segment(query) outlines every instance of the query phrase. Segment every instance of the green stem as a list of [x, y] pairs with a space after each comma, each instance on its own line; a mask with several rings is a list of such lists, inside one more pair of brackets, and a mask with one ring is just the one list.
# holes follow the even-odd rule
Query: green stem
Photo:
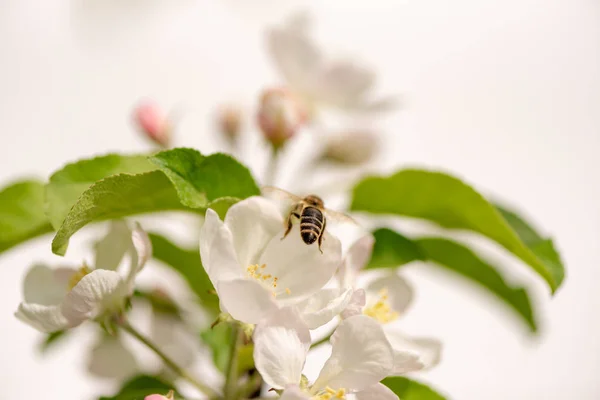
[[162, 359], [164, 363], [178, 375], [187, 381], [209, 397], [212, 398], [216, 398], [217, 394], [210, 388], [197, 380], [186, 370], [181, 367], [163, 352], [149, 339], [132, 326], [124, 319], [118, 322], [119, 326], [146, 346]]
[[224, 400], [233, 400], [237, 399], [238, 367], [238, 348], [242, 341], [243, 336], [243, 332], [238, 324], [232, 324], [232, 341], [230, 351], [230, 356], [226, 371], [226, 380], [224, 390]]

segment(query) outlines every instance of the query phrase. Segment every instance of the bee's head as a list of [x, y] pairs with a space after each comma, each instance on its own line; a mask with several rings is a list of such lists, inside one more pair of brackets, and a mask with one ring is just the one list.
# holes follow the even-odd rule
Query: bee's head
[[322, 199], [319, 197], [315, 195], [309, 195], [304, 198], [304, 201], [310, 205], [317, 207], [323, 208], [324, 207], [324, 203]]

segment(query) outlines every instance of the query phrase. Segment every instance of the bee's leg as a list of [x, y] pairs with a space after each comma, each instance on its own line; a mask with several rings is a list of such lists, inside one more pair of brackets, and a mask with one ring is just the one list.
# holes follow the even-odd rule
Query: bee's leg
[[280, 239], [282, 240], [288, 235], [291, 230], [293, 225], [292, 223], [292, 219], [295, 215], [296, 218], [300, 218], [300, 214], [298, 212], [299, 207], [297, 206], [292, 211], [289, 215], [286, 222], [287, 226], [286, 230], [282, 238]]
[[319, 251], [323, 254], [321, 247], [324, 237], [326, 224], [326, 219], [324, 219], [322, 229], [318, 239], [318, 245]]

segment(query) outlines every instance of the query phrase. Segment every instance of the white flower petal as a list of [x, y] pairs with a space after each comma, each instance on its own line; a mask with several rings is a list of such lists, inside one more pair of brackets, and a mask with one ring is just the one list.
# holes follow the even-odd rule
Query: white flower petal
[[69, 323], [63, 315], [61, 311], [60, 305], [52, 305], [48, 306], [44, 305], [36, 304], [21, 303], [15, 315], [20, 320], [28, 324], [41, 332], [49, 333], [61, 330], [69, 327]]
[[135, 264], [137, 268], [137, 273], [141, 270], [152, 254], [152, 244], [148, 235], [145, 230], [144, 231], [139, 223], [135, 222], [134, 228], [131, 232], [131, 238], [137, 257], [137, 263]]
[[342, 287], [352, 287], [356, 285], [356, 280], [359, 273], [366, 265], [369, 261], [371, 257], [375, 239], [372, 234], [368, 234], [355, 241], [348, 251], [345, 253], [344, 260], [338, 274], [338, 278]]
[[256, 281], [243, 279], [238, 279], [229, 281], [222, 281], [218, 283], [216, 289], [218, 293], [222, 307], [222, 312], [228, 312], [235, 319], [247, 323], [257, 323], [270, 312], [277, 309], [274, 296], [265, 289], [261, 284]]
[[205, 221], [200, 232], [200, 252], [203, 266], [215, 288], [219, 280], [230, 280], [243, 277], [245, 270], [238, 264], [233, 243], [233, 237], [231, 232], [220, 219], [217, 213], [213, 209], [208, 209], [206, 213]]
[[[340, 240], [342, 247], [342, 254], [344, 259], [352, 247], [358, 241], [366, 236], [373, 236], [361, 226], [351, 218], [337, 218], [337, 216], [326, 212], [327, 225], [327, 229], [330, 234], [336, 237]], [[368, 261], [368, 257], [365, 262]]]
[[394, 272], [382, 276], [369, 283], [366, 290], [367, 294], [367, 305], [378, 300], [380, 296], [379, 292], [383, 289], [387, 289], [388, 300], [392, 309], [402, 315], [409, 307], [412, 301], [414, 293], [412, 287], [408, 284], [409, 283]]
[[131, 238], [131, 231], [124, 220], [114, 220], [110, 222], [107, 234], [95, 245], [95, 261], [94, 265], [95, 269], [116, 270], [126, 253], [130, 250], [132, 245]]
[[404, 350], [399, 350], [394, 347], [394, 365], [390, 375], [403, 375], [412, 372], [418, 371], [424, 369], [424, 364], [419, 360], [419, 356], [415, 353]]
[[269, 50], [280, 72], [291, 86], [296, 90], [301, 92], [305, 92], [314, 86], [315, 78], [320, 70], [322, 63], [322, 57], [320, 51], [308, 36], [305, 29], [298, 29], [294, 26], [287, 26], [285, 27], [272, 29], [267, 33], [267, 37]]
[[89, 354], [87, 365], [88, 371], [92, 374], [99, 377], [117, 379], [122, 380], [130, 377], [139, 371], [139, 367], [133, 354], [123, 343], [118, 337], [108, 336], [103, 336], [99, 342], [94, 346]]
[[342, 318], [346, 319], [356, 315], [362, 315], [364, 307], [366, 303], [366, 297], [364, 289], [358, 289], [353, 292], [350, 300], [345, 310], [341, 314]]
[[353, 294], [353, 289], [340, 290], [339, 288], [328, 288], [322, 290], [302, 301], [296, 305], [304, 321], [310, 329], [315, 329], [327, 323], [344, 310], [348, 305]]
[[398, 400], [399, 398], [394, 392], [380, 382], [355, 394], [355, 400]]
[[131, 254], [131, 263], [129, 272], [126, 280], [129, 292], [132, 293], [135, 285], [135, 277], [143, 268], [146, 263], [150, 258], [152, 254], [152, 245], [149, 236], [142, 228], [140, 224], [136, 222], [134, 225], [134, 229], [130, 232], [130, 241], [132, 244], [133, 250]]
[[291, 384], [300, 384], [301, 375], [310, 345], [310, 335], [308, 327], [304, 324], [295, 308], [284, 308], [268, 315], [256, 328], [254, 334], [254, 356], [256, 367], [267, 384], [276, 389], [282, 389]]
[[308, 394], [304, 392], [296, 385], [288, 385], [290, 386], [286, 387], [279, 400], [310, 400], [310, 398]]
[[24, 302], [29, 303], [33, 303], [43, 305], [56, 305], [60, 303], [68, 291], [68, 277], [77, 271], [73, 269], [60, 268], [60, 273], [65, 275], [65, 279], [59, 279], [63, 277], [55, 270], [43, 265], [34, 265], [27, 273], [24, 279], [23, 286]]
[[62, 313], [69, 322], [71, 326], [76, 326], [86, 320], [95, 318], [104, 311], [122, 306], [124, 300], [127, 295], [127, 286], [117, 272], [105, 270], [95, 270], [82, 278], [66, 296], [61, 306]]
[[284, 222], [282, 214], [279, 211], [273, 201], [257, 196], [253, 196], [237, 203], [230, 208], [227, 213], [225, 219], [225, 224], [232, 233], [233, 239], [233, 244], [236, 251], [238, 263], [244, 268], [250, 265], [258, 263], [260, 255], [264, 250], [269, 241], [282, 229]]
[[314, 95], [320, 100], [326, 103], [342, 108], [347, 108], [352, 109], [363, 102], [364, 97], [373, 86], [375, 79], [375, 74], [370, 70], [353, 62], [339, 61], [330, 64], [325, 67], [319, 77], [319, 81], [318, 92]]
[[318, 291], [331, 279], [341, 262], [341, 248], [339, 240], [335, 237], [325, 232], [322, 245], [323, 254], [319, 250], [317, 243], [310, 245], [305, 244], [301, 239], [298, 224], [296, 224], [285, 239], [281, 240], [284, 232], [283, 230], [271, 240], [260, 260], [260, 264], [266, 264], [265, 272], [278, 278], [278, 292], [277, 300], [283, 300], [303, 298]]
[[420, 369], [429, 369], [437, 365], [441, 358], [442, 344], [439, 340], [431, 338], [420, 338], [410, 337], [404, 334], [393, 327], [390, 327], [385, 329], [386, 336], [395, 351], [407, 351], [415, 354], [422, 365]]
[[328, 386], [335, 389], [342, 388], [353, 391], [360, 391], [378, 382], [389, 374], [393, 366], [393, 354], [392, 349], [380, 325], [372, 319], [363, 315], [358, 315], [347, 319], [342, 322], [331, 337], [332, 349], [332, 354], [325, 364], [318, 378], [313, 386], [312, 392], [314, 393]]

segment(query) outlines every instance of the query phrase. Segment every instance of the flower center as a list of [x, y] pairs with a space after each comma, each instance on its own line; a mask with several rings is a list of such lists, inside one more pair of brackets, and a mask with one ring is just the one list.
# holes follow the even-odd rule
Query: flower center
[[[278, 289], [278, 277], [271, 274], [267, 274], [265, 270], [267, 266], [264, 264], [261, 265], [255, 264], [247, 267], [247, 273], [248, 277], [255, 279], [271, 288], [271, 292], [274, 297], [282, 292]], [[285, 293], [291, 294], [290, 288], [285, 288]]]
[[391, 322], [395, 320], [399, 317], [399, 313], [393, 310], [389, 303], [389, 297], [387, 288], [383, 288], [378, 292], [379, 298], [376, 302], [366, 307], [363, 312], [366, 315], [373, 318], [383, 324]]
[[81, 280], [84, 277], [92, 271], [88, 266], [84, 263], [82, 267], [77, 270], [70, 278], [68, 284], [68, 290], [70, 290], [74, 288]]
[[321, 391], [310, 399], [313, 400], [321, 400], [340, 399], [345, 400], [346, 398], [346, 390], [342, 388], [336, 390], [329, 387], [327, 387]]

